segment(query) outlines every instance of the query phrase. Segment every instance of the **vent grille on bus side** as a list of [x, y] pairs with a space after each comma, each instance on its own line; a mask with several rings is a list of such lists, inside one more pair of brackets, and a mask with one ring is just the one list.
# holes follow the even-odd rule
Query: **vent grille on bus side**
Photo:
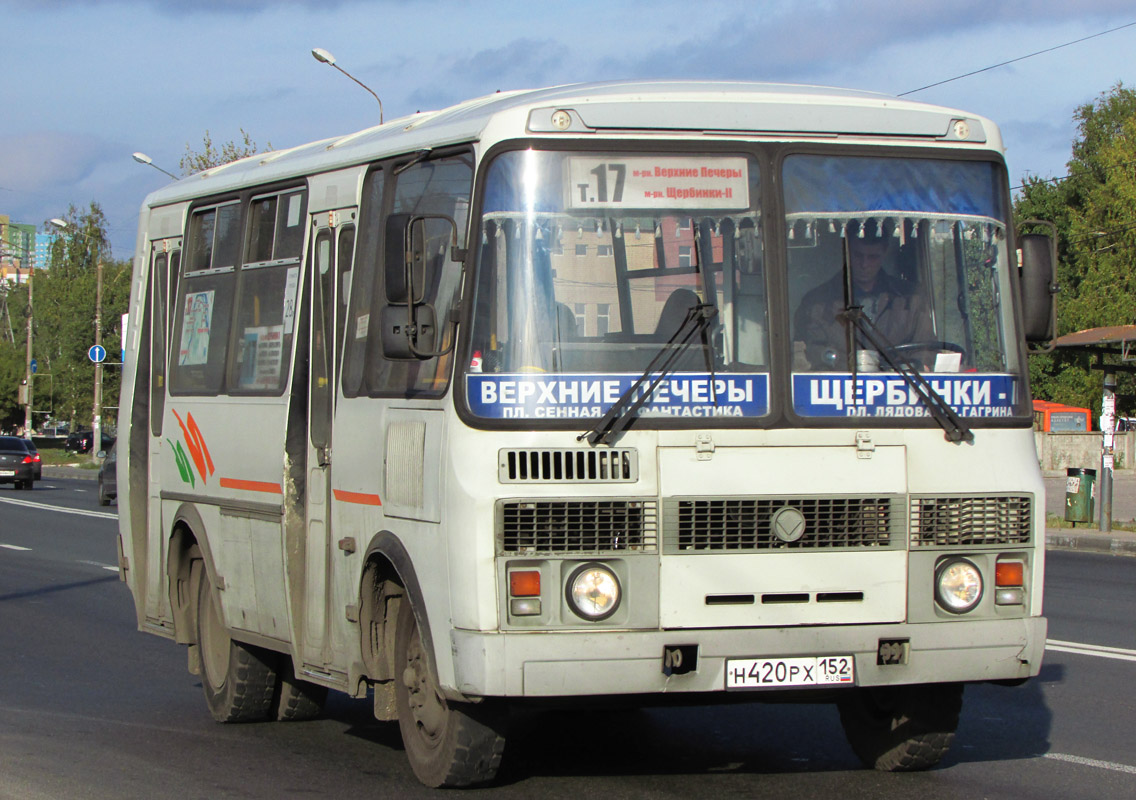
[[1008, 496], [928, 497], [912, 497], [910, 501], [910, 542], [912, 547], [996, 544], [1027, 544], [1031, 541], [1032, 519], [1032, 497], [1028, 495]]
[[653, 500], [543, 500], [539, 501], [502, 501], [499, 505], [499, 552], [510, 554], [652, 551], [657, 550], [657, 503]]
[[[812, 498], [710, 499], [670, 499], [665, 504], [665, 547], [667, 552], [796, 550], [868, 548], [879, 549], [902, 545], [902, 498], [884, 496], [863, 498], [833, 497]], [[776, 512], [786, 508], [796, 509], [804, 521], [804, 532], [797, 541], [785, 542], [774, 533], [771, 522]]]
[[638, 464], [637, 451], [633, 449], [603, 449], [581, 448], [577, 449], [503, 449], [499, 451], [499, 481], [503, 483], [566, 483], [571, 482], [630, 483], [638, 480]]

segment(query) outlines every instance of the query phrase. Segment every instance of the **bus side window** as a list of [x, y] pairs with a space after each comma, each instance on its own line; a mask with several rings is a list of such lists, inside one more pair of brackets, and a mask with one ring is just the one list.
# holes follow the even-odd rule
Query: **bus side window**
[[[427, 253], [430, 266], [424, 301], [435, 306], [440, 324], [446, 319], [458, 295], [462, 264], [451, 260], [451, 242], [456, 230], [457, 247], [464, 248], [469, 212], [469, 202], [472, 184], [472, 157], [468, 152], [413, 164], [395, 177], [394, 196], [390, 214], [439, 215], [453, 219], [453, 227], [445, 220], [432, 217], [426, 220]], [[401, 396], [438, 396], [446, 391], [452, 371], [453, 353], [426, 360], [391, 360], [383, 357], [377, 324], [371, 326], [364, 372], [366, 391], [372, 395]], [[374, 266], [378, 276], [373, 279], [371, 320], [377, 322], [377, 315], [387, 303], [381, 260], [384, 249], [378, 248]], [[448, 325], [443, 332], [440, 325], [439, 350], [451, 345], [452, 328]]]
[[[344, 396], [351, 397], [368, 394], [364, 382], [364, 369], [369, 347], [379, 346], [377, 342], [370, 344], [378, 330], [378, 311], [381, 307], [373, 289], [383, 247], [383, 220], [386, 170], [374, 169], [368, 173], [364, 181], [359, 217], [360, 221], [357, 237], [357, 256], [351, 275], [349, 287], [341, 285], [341, 289], [350, 289], [340, 326], [342, 359], [342, 377], [340, 378]], [[376, 325], [370, 325], [373, 318]]]
[[160, 437], [162, 430], [168, 359], [167, 343], [168, 321], [167, 315], [170, 304], [167, 298], [169, 274], [180, 267], [180, 251], [175, 250], [172, 255], [156, 251], [153, 259], [151, 277], [153, 289], [151, 297], [151, 355], [150, 406], [151, 434]]
[[240, 237], [240, 208], [237, 202], [194, 211], [189, 224], [188, 250], [182, 261], [183, 272], [178, 283], [178, 299], [173, 315], [174, 323], [171, 331], [174, 347], [171, 363], [170, 392], [176, 395], [214, 395], [222, 392], [228, 346]]

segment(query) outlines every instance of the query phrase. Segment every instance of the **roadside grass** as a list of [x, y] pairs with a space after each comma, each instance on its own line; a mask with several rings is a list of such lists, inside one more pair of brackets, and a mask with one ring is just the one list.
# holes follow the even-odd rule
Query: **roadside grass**
[[[1095, 517], [1093, 522], [1083, 523], [1077, 523], [1066, 521], [1062, 515], [1047, 512], [1046, 519], [1046, 527], [1050, 529], [1060, 529], [1081, 530], [1091, 532], [1099, 530], [1099, 523]], [[1136, 520], [1121, 521], [1113, 519], [1112, 530], [1117, 531], [1136, 532]]]

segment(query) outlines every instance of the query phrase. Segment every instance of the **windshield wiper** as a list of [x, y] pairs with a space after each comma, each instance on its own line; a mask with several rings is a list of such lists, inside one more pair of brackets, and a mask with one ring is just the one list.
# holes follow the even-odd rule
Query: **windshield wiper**
[[[587, 438], [591, 445], [610, 443], [626, 428], [635, 417], [639, 409], [647, 402], [663, 379], [669, 374], [678, 358], [689, 348], [696, 334], [700, 334], [702, 342], [706, 349], [711, 377], [711, 392], [715, 381], [712, 358], [707, 333], [710, 321], [719, 313], [717, 307], [712, 304], [699, 303], [690, 307], [683, 321], [675, 332], [656, 354], [638, 379], [622, 393], [595, 426], [577, 437], [577, 442]], [[649, 387], [632, 402], [631, 399], [654, 373], [654, 377]], [[662, 360], [656, 373], [656, 365]]]
[[[911, 363], [893, 357], [894, 346], [863, 311], [861, 306], [848, 306], [837, 316], [857, 329], [870, 343], [890, 367], [902, 376], [909, 386], [914, 389], [928, 409], [931, 415], [944, 430], [946, 438], [953, 443], [965, 442], [970, 444], [975, 437], [962, 419], [925, 378]], [[853, 380], [857, 379], [854, 371]]]

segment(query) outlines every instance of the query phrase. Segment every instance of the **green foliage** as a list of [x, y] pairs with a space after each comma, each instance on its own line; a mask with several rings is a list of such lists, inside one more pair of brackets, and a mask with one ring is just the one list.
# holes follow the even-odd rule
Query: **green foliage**
[[[1118, 84], [1094, 102], [1081, 106], [1073, 116], [1079, 126], [1065, 181], [1051, 182], [1029, 177], [1014, 207], [1017, 221], [1038, 217], [1055, 222], [1058, 232], [1058, 282], [1062, 289], [1058, 297], [1058, 335], [1096, 327], [1133, 324], [1136, 316], [1136, 214], [1136, 92]], [[1031, 357], [1030, 371], [1035, 396], [1099, 410], [1102, 391], [1102, 372], [1088, 370], [1089, 356], [1058, 351], [1048, 355]], [[1120, 375], [1117, 404], [1121, 413], [1131, 414], [1136, 408], [1136, 385], [1131, 376]]]
[[[24, 423], [24, 408], [18, 402], [18, 388], [25, 377], [25, 350], [12, 343], [4, 341], [0, 343], [0, 431], [13, 431]], [[13, 302], [14, 298], [10, 293], [8, 302]]]
[[[203, 148], [196, 152], [187, 141], [186, 151], [179, 163], [184, 177], [201, 171], [257, 154], [260, 150], [257, 144], [252, 141], [249, 134], [241, 128], [242, 141], [238, 143], [231, 141], [222, 144], [219, 149], [214, 147], [209, 130], [206, 130], [203, 139]], [[272, 149], [271, 143], [266, 143], [265, 151]]]
[[[32, 279], [33, 319], [33, 356], [37, 359], [38, 369], [34, 384], [34, 410], [51, 412], [55, 418], [90, 426], [93, 404], [94, 366], [86, 354], [94, 341], [98, 263], [102, 260], [103, 282], [101, 318], [102, 340], [109, 354], [103, 370], [102, 395], [104, 428], [113, 426], [119, 393], [120, 368], [110, 365], [119, 362], [121, 317], [129, 305], [130, 261], [112, 261], [106, 234], [106, 217], [96, 202], [81, 212], [72, 205], [63, 219], [67, 224], [52, 247], [48, 269], [36, 270]], [[26, 332], [16, 333], [21, 365], [26, 345]], [[9, 297], [11, 308], [24, 308], [24, 301]], [[38, 414], [35, 420], [37, 427], [44, 421]]]

